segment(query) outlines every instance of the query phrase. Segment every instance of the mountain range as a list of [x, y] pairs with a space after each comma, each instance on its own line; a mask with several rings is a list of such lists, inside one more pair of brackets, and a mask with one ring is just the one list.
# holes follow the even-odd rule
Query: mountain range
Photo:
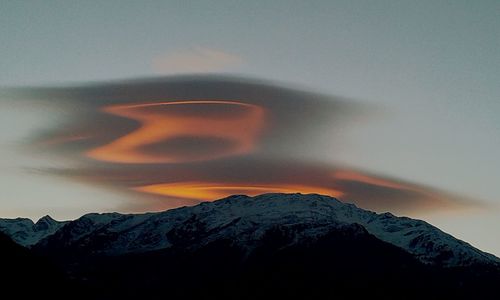
[[500, 280], [500, 259], [490, 254], [483, 252], [423, 221], [385, 213], [377, 214], [340, 201], [331, 197], [314, 194], [265, 194], [254, 197], [236, 195], [216, 201], [160, 212], [143, 214], [95, 213], [85, 215], [73, 221], [59, 222], [47, 216], [34, 223], [28, 219], [0, 219], [0, 231], [38, 258], [50, 261], [54, 268], [62, 271], [71, 288], [79, 291], [78, 295], [93, 299], [139, 297], [149, 299], [205, 297], [253, 299], [270, 296], [277, 298], [350, 299], [366, 295], [391, 299], [402, 298], [416, 299], [439, 297], [467, 298], [480, 295], [484, 298], [496, 299], [494, 291]]

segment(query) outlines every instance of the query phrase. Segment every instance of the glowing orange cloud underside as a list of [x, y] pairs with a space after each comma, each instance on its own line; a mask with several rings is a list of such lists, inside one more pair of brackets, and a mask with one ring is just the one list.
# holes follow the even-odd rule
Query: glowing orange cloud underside
[[179, 183], [169, 183], [144, 186], [133, 188], [137, 191], [165, 196], [195, 200], [206, 201], [218, 199], [235, 194], [244, 194], [252, 196], [264, 193], [317, 193], [336, 197], [340, 197], [342, 193], [338, 191], [331, 189], [319, 187], [302, 185], [283, 184], [273, 185], [236, 185], [221, 183], [189, 182], [183, 182]]
[[[132, 119], [140, 122], [140, 128], [107, 144], [90, 150], [86, 154], [90, 157], [97, 160], [119, 163], [174, 163], [186, 161], [186, 159], [174, 155], [142, 153], [139, 147], [151, 145], [177, 137], [187, 136], [192, 137], [207, 137], [220, 138], [233, 141], [236, 146], [219, 153], [202, 156], [190, 160], [203, 160], [216, 158], [229, 155], [243, 154], [252, 151], [256, 144], [257, 137], [264, 125], [264, 109], [256, 105], [234, 101], [204, 100], [191, 100], [187, 101], [161, 102], [135, 104], [113, 105], [104, 107], [102, 110], [107, 113]], [[170, 115], [140, 110], [148, 107], [178, 105], [198, 105], [201, 104], [233, 105], [245, 108], [245, 113], [242, 117], [233, 119], [225, 118], [209, 119], [202, 116], [180, 116]]]
[[[402, 183], [397, 182], [375, 177], [369, 176], [355, 171], [345, 170], [341, 170], [333, 173], [334, 180], [345, 180], [354, 181], [367, 184], [385, 187], [397, 190], [404, 190], [413, 191], [420, 194], [428, 200], [425, 206], [428, 207], [432, 207], [433, 204], [446, 202], [450, 201], [446, 196], [437, 192], [414, 185]], [[420, 207], [424, 207], [424, 202], [422, 202]]]

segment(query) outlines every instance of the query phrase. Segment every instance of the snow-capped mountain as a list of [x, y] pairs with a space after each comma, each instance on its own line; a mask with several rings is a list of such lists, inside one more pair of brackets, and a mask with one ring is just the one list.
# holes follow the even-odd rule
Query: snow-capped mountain
[[7, 219], [0, 219], [0, 231], [10, 236], [12, 240], [21, 245], [29, 247], [35, 244], [42, 239], [53, 234], [68, 222], [61, 222], [53, 219], [48, 215], [41, 218], [35, 223], [30, 219], [25, 218]]
[[288, 244], [302, 243], [319, 239], [334, 231], [351, 230], [351, 232], [366, 231], [380, 240], [401, 248], [423, 263], [450, 267], [461, 266], [496, 264], [500, 265], [500, 259], [490, 254], [485, 253], [423, 221], [402, 217], [397, 217], [389, 213], [379, 214], [361, 209], [351, 204], [343, 203], [334, 198], [315, 194], [266, 194], [254, 197], [238, 195], [212, 202], [207, 202], [191, 207], [185, 207], [157, 213], [137, 214], [88, 214], [63, 226], [62, 223], [50, 222], [50, 230], [45, 230], [42, 234], [35, 229], [38, 223], [30, 225], [28, 220], [11, 221], [10, 226], [5, 226], [5, 220], [0, 222], [0, 229], [13, 237], [13, 239], [24, 245], [35, 245], [36, 249], [52, 251], [69, 251], [78, 249], [79, 253], [111, 255], [131, 254], [180, 247], [186, 250], [195, 250], [217, 241], [225, 240], [249, 253], [264, 243], [264, 238], [270, 230], [286, 230], [291, 237]]

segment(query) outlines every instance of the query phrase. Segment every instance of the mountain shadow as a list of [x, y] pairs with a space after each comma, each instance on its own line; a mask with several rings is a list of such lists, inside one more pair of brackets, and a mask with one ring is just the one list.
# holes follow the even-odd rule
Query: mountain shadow
[[[447, 268], [425, 265], [401, 249], [379, 240], [370, 234], [361, 225], [351, 225], [332, 230], [319, 238], [298, 242], [294, 239], [303, 228], [292, 226], [281, 226], [277, 225], [266, 231], [258, 247], [250, 252], [235, 245], [231, 239], [220, 239], [195, 250], [191, 250], [184, 244], [169, 249], [137, 254], [112, 256], [92, 255], [78, 258], [59, 256], [54, 259], [84, 285], [91, 299], [121, 299], [125, 298], [150, 299], [262, 299], [266, 297], [273, 299], [357, 299], [364, 297], [379, 299], [468, 299], [478, 297], [482, 299], [496, 299], [495, 295], [500, 276], [498, 269], [484, 266], [456, 268]], [[204, 236], [185, 236], [186, 244]]]

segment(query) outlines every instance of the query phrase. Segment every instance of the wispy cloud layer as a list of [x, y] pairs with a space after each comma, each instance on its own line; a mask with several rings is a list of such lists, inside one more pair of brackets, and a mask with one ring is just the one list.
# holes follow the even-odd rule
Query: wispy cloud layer
[[154, 58], [152, 64], [154, 70], [160, 73], [166, 74], [189, 73], [198, 73], [223, 71], [229, 68], [236, 67], [243, 63], [242, 57], [232, 53], [217, 49], [202, 47], [194, 47], [194, 48], [182, 51], [171, 53], [167, 53]]

